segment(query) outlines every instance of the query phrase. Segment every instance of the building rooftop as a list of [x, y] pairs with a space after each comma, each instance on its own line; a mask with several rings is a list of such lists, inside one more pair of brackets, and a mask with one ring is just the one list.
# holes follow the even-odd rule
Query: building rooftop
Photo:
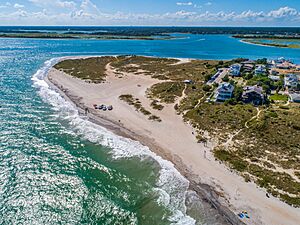
[[219, 91], [223, 91], [232, 92], [234, 90], [234, 86], [232, 84], [225, 82], [223, 83], [221, 83], [217, 89]]
[[298, 93], [292, 93], [288, 96], [290, 96], [290, 100], [293, 102], [300, 102], [300, 94]]
[[255, 85], [256, 86], [247, 86], [243, 88], [244, 92], [244, 94], [250, 93], [251, 92], [255, 92], [259, 94], [263, 94], [263, 88], [259, 86]]

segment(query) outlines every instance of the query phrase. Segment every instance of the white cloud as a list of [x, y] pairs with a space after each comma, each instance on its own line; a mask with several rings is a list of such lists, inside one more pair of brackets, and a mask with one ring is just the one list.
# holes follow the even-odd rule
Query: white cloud
[[287, 7], [283, 7], [277, 10], [270, 11], [268, 14], [269, 17], [277, 18], [281, 18], [292, 17], [298, 16], [300, 15], [298, 11], [296, 9], [292, 8], [285, 6]]
[[80, 6], [80, 9], [86, 12], [86, 13], [95, 14], [99, 14], [100, 12], [100, 11], [97, 6], [93, 3], [92, 2], [91, 0], [83, 0]]
[[211, 6], [212, 4], [212, 2], [206, 2], [205, 5], [207, 6]]
[[23, 5], [16, 3], [14, 4], [14, 8], [18, 9], [23, 8], [24, 8], [24, 5]]
[[3, 5], [0, 5], [0, 9], [3, 8], [7, 8], [7, 7], [11, 6], [11, 3], [7, 2]]
[[[211, 11], [201, 12], [197, 11], [193, 6], [194, 11], [186, 11], [182, 10], [175, 12], [168, 12], [159, 14], [143, 13], [126, 13], [122, 12], [108, 13], [103, 12], [90, 0], [81, 0], [79, 4], [72, 1], [42, 0], [29, 0], [43, 8], [37, 12], [27, 11], [22, 8], [18, 8], [14, 13], [8, 12], [4, 13], [0, 11], [0, 25], [192, 25], [196, 26], [199, 25], [203, 26], [207, 25], [242, 26], [246, 25], [251, 26], [270, 26], [274, 25], [283, 26], [287, 25], [296, 26], [300, 23], [300, 12], [293, 8], [288, 7], [284, 7], [274, 10], [268, 12], [248, 10], [240, 13], [234, 12], [209, 12]], [[58, 7], [62, 4], [59, 10], [53, 10], [53, 7]], [[60, 10], [63, 6], [65, 10]]]
[[191, 2], [177, 2], [176, 5], [181, 6], [191, 6], [194, 4]]
[[76, 7], [76, 3], [74, 1], [70, 1], [54, 0], [30, 0], [28, 1], [38, 6], [43, 7], [54, 7], [65, 8], [74, 9]]

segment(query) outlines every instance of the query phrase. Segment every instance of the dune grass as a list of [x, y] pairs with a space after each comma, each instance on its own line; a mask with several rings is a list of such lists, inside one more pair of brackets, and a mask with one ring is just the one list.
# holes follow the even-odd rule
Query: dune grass
[[62, 71], [72, 76], [88, 81], [95, 83], [99, 83], [104, 81], [106, 76], [106, 65], [111, 62], [115, 60], [115, 57], [105, 56], [107, 57], [96, 57], [88, 58], [76, 59], [72, 59], [64, 60], [55, 65], [54, 68]]
[[275, 94], [273, 96], [272, 94], [269, 98], [270, 100], [279, 101], [287, 102], [288, 100], [288, 96], [287, 95]]
[[143, 107], [143, 106], [139, 100], [138, 98], [134, 98], [133, 96], [129, 94], [124, 94], [126, 95], [121, 95], [120, 94], [119, 99], [129, 104], [130, 105], [134, 106], [137, 112], [140, 112], [146, 116], [148, 116], [148, 119], [151, 120], [158, 122], [159, 122], [163, 121], [158, 116], [154, 115], [149, 111]]

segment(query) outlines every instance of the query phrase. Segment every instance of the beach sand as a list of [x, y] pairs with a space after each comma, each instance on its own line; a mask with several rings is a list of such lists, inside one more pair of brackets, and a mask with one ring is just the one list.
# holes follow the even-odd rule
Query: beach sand
[[[107, 69], [107, 78], [105, 82], [100, 84], [89, 83], [70, 76], [53, 68], [49, 72], [46, 81], [59, 91], [65, 98], [73, 102], [82, 112], [85, 107], [89, 108], [89, 119], [94, 122], [99, 124], [119, 135], [134, 139], [147, 146], [153, 151], [167, 160], [173, 162], [175, 166], [190, 182], [190, 189], [196, 191], [199, 196], [208, 201], [233, 224], [252, 224], [283, 225], [298, 225], [300, 220], [300, 210], [290, 206], [273, 197], [267, 198], [266, 193], [263, 189], [259, 188], [253, 183], [246, 183], [243, 178], [231, 171], [224, 165], [214, 159], [212, 152], [213, 144], [209, 143], [207, 148], [202, 143], [197, 143], [193, 128], [188, 124], [184, 122], [181, 116], [176, 114], [173, 104], [166, 105], [162, 111], [153, 110], [150, 106], [151, 101], [147, 98], [145, 93], [148, 87], [162, 81], [154, 79], [149, 76], [130, 74], [123, 74], [122, 78], [117, 77], [113, 70], [108, 64]], [[153, 114], [159, 116], [163, 122], [150, 121], [146, 116], [141, 113], [136, 111], [134, 107], [127, 104], [126, 102], [119, 100], [119, 96], [124, 94], [130, 94], [139, 99], [144, 107]], [[114, 109], [111, 111], [102, 111], [93, 109], [93, 104], [100, 104], [113, 105]], [[237, 214], [244, 210], [248, 212], [250, 219], [239, 220]]]

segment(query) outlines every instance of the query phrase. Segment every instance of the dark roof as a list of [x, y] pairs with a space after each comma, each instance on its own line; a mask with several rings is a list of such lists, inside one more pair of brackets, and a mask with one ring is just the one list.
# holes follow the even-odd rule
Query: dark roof
[[243, 88], [244, 90], [243, 94], [252, 93], [250, 92], [255, 92], [261, 95], [263, 94], [263, 88], [259, 86], [255, 85], [256, 86], [247, 86]]

